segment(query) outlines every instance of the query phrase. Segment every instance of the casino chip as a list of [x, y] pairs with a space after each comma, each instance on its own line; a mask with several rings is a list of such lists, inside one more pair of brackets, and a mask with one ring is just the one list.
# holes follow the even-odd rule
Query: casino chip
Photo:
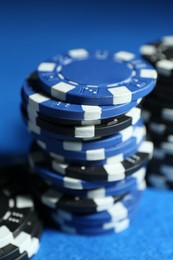
[[[43, 212], [42, 216], [47, 216], [55, 223], [60, 230], [74, 234], [95, 235], [110, 233], [117, 233], [126, 229], [134, 218], [140, 205], [140, 200], [146, 187], [145, 178], [147, 165], [153, 154], [153, 144], [146, 140], [146, 129], [141, 118], [141, 99], [152, 91], [155, 85], [157, 74], [155, 69], [146, 62], [133, 54], [126, 52], [111, 53], [107, 51], [88, 51], [84, 49], [70, 51], [64, 55], [57, 55], [47, 61], [41, 62], [36, 71], [30, 74], [23, 84], [21, 91], [21, 102], [20, 107], [22, 117], [33, 139], [28, 157], [32, 190], [38, 205]], [[28, 252], [20, 252], [21, 258], [25, 255], [32, 255]], [[32, 237], [37, 235], [32, 231]]]
[[50, 188], [48, 184], [46, 184], [43, 180], [39, 179], [39, 181], [35, 182], [34, 181], [34, 186], [35, 192], [39, 198], [42, 202], [44, 204], [50, 208], [57, 209], [62, 209], [72, 213], [84, 213], [89, 214], [91, 213], [103, 211], [108, 209], [121, 200], [126, 195], [124, 194], [123, 194], [115, 196], [108, 196], [103, 198], [97, 197], [93, 199], [85, 198], [73, 197], [66, 195], [63, 194], [59, 192], [55, 189], [54, 188]]
[[38, 126], [36, 127], [42, 128], [46, 130], [55, 134], [64, 135], [70, 136], [76, 138], [92, 138], [97, 137], [111, 135], [124, 129], [130, 126], [135, 124], [140, 120], [141, 116], [141, 109], [135, 107], [123, 116], [117, 119], [116, 118], [109, 122], [97, 125], [85, 126], [70, 126], [57, 124], [53, 124], [45, 120], [40, 119], [39, 117], [35, 117], [35, 115], [28, 114], [26, 110], [23, 107], [22, 110], [23, 116], [28, 119], [34, 124]]
[[44, 91], [53, 97], [66, 102], [87, 105], [117, 105], [131, 102], [147, 95], [154, 88], [157, 75], [155, 70], [147, 63], [133, 54], [128, 52], [122, 51], [115, 53], [111, 53], [107, 51], [95, 50], [97, 51], [89, 51], [85, 49], [77, 49], [73, 50], [69, 50], [65, 55], [57, 55], [39, 64], [37, 71], [41, 86]]
[[158, 79], [156, 87], [152, 94], [144, 100], [143, 105], [143, 117], [148, 129], [148, 133], [155, 146], [153, 159], [150, 164], [148, 171], [147, 181], [151, 185], [160, 188], [167, 188], [171, 189], [172, 175], [171, 170], [173, 166], [172, 155], [173, 157], [173, 147], [172, 143], [173, 129], [173, 87], [173, 36], [166, 36], [156, 42], [149, 44], [143, 45], [140, 50], [143, 57], [152, 64], [154, 65], [158, 72]]
[[[145, 143], [145, 146], [140, 148], [137, 153], [128, 158], [121, 162], [113, 164], [109, 164], [101, 166], [84, 166], [69, 164], [61, 164], [59, 163], [55, 160], [52, 161], [52, 168], [60, 174], [64, 176], [75, 178], [77, 178], [88, 181], [106, 181], [108, 182], [121, 180], [125, 178], [133, 173], [142, 167], [147, 164], [148, 161], [151, 156], [153, 149], [152, 142], [147, 142], [149, 143]], [[118, 172], [115, 171], [115, 169], [118, 169]]]
[[71, 120], [74, 118], [77, 120], [97, 120], [110, 118], [118, 116], [128, 112], [131, 109], [136, 106], [140, 103], [141, 99], [138, 99], [128, 103], [117, 105], [100, 106], [88, 105], [81, 105], [63, 102], [58, 100], [52, 99], [47, 95], [41, 91], [41, 88], [38, 84], [37, 88], [34, 88], [33, 83], [32, 85], [29, 78], [24, 83], [22, 88], [24, 101], [27, 105], [27, 110], [28, 114], [37, 114], [37, 112], [53, 117], [62, 119]]
[[[18, 167], [18, 172], [13, 172], [10, 176], [10, 172], [6, 171], [6, 174], [9, 175], [8, 181], [1, 186], [0, 197], [0, 203], [1, 207], [0, 214], [0, 259], [29, 259], [36, 254], [39, 248], [39, 241], [41, 234], [42, 229], [42, 225], [35, 212], [33, 199], [27, 194], [26, 187], [25, 190], [22, 187], [24, 184], [21, 177], [24, 174], [24, 170], [21, 175], [19, 172], [22, 169]], [[11, 166], [8, 170], [12, 170]]]
[[[155, 66], [158, 72], [159, 77], [167, 79], [171, 80], [173, 77], [173, 36], [165, 36], [160, 39], [160, 40], [141, 46], [140, 51], [142, 56], [152, 64]], [[167, 82], [166, 80], [165, 84]]]
[[113, 156], [117, 156], [121, 154], [124, 155], [124, 153], [132, 147], [134, 147], [138, 148], [138, 143], [139, 145], [144, 138], [145, 138], [146, 130], [144, 126], [138, 127], [134, 128], [134, 132], [131, 138], [130, 138], [126, 141], [121, 143], [118, 145], [112, 145], [108, 147], [99, 149], [92, 149], [84, 151], [66, 151], [58, 146], [56, 147], [54, 142], [45, 143], [42, 141], [38, 140], [37, 142], [39, 146], [51, 153], [57, 154], [59, 156], [66, 158], [66, 156], [69, 160], [88, 161], [95, 161], [104, 160], [108, 158]]
[[58, 209], [54, 210], [54, 216], [61, 221], [72, 224], [73, 222], [76, 226], [76, 224], [80, 224], [82, 226], [98, 226], [102, 225], [106, 223], [114, 222], [128, 217], [129, 214], [135, 209], [139, 206], [140, 199], [143, 191], [136, 188], [135, 187], [135, 191], [132, 193], [127, 194], [123, 196], [121, 200], [120, 200], [107, 210], [100, 212], [87, 215], [79, 214], [73, 214], [68, 212], [64, 210]]

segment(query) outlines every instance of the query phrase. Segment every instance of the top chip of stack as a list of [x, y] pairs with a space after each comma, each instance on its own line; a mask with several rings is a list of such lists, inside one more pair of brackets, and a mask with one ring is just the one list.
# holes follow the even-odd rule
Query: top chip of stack
[[51, 96], [60, 100], [66, 102], [84, 105], [97, 105], [101, 106], [106, 105], [119, 105], [134, 101], [143, 97], [152, 91], [155, 85], [156, 73], [151, 66], [138, 57], [131, 53], [122, 51], [115, 53], [111, 53], [107, 51], [95, 50], [97, 51], [89, 51], [85, 49], [69, 50], [65, 55], [57, 55], [41, 63], [37, 69], [38, 76], [41, 83], [41, 89]]

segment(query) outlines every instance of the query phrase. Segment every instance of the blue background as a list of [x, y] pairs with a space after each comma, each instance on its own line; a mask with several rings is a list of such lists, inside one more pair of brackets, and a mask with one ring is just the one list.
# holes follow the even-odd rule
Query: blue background
[[[53, 54], [64, 51], [71, 48], [76, 48], [80, 47], [109, 49], [113, 51], [120, 50], [127, 50], [137, 53], [140, 45], [149, 41], [157, 39], [164, 35], [168, 35], [173, 34], [173, 4], [169, 1], [80, 1], [31, 1], [0, 1], [0, 154], [15, 154], [26, 153], [30, 142], [30, 138], [22, 122], [19, 109], [20, 97], [20, 90], [23, 79], [27, 76], [29, 72], [35, 69], [39, 62]], [[34, 259], [67, 259], [71, 260], [76, 259], [102, 259], [173, 259], [173, 205], [172, 207], [173, 195], [171, 192], [164, 192], [151, 190], [147, 190], [143, 198], [138, 216], [130, 228], [121, 234], [108, 236], [94, 237], [71, 236], [48, 229], [43, 233], [41, 248], [38, 254]]]

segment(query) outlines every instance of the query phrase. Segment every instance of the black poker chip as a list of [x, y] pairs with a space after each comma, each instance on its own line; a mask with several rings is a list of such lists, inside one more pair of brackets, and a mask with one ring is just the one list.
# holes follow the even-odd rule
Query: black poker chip
[[[172, 189], [173, 187], [172, 183], [173, 183], [172, 173], [173, 165], [173, 36], [163, 36], [160, 40], [147, 44], [143, 45], [140, 50], [142, 57], [151, 63], [152, 63], [157, 70], [158, 74], [157, 84], [154, 90], [150, 96], [146, 97], [143, 103], [143, 107], [144, 109], [143, 114], [144, 120], [147, 126], [148, 134], [153, 142], [155, 147], [154, 152], [153, 159], [149, 165], [147, 177], [148, 183], [149, 184], [158, 188], [167, 189]], [[163, 168], [165, 173], [163, 175]]]
[[[112, 135], [136, 123], [140, 118], [141, 111], [140, 108], [134, 108], [134, 109], [130, 111], [130, 112], [119, 118], [115, 118], [108, 122], [97, 125], [85, 126], [70, 126], [59, 124], [51, 123], [45, 120], [40, 118], [39, 116], [34, 119], [36, 125], [39, 127], [56, 134], [70, 136], [76, 138], [84, 138], [103, 137], [108, 135]], [[28, 118], [29, 117], [25, 108], [22, 105], [21, 109], [23, 116]]]
[[156, 97], [157, 98], [167, 100], [169, 101], [167, 102], [171, 102], [173, 99], [173, 82], [164, 82], [163, 80], [159, 80], [158, 78], [157, 85], [157, 86], [153, 92], [153, 93]]
[[[107, 118], [103, 119], [91, 120], [78, 120], [74, 118], [73, 120], [67, 119], [69, 120], [56, 117], [50, 116], [51, 115], [46, 115], [38, 111], [37, 113], [37, 117], [41, 120], [42, 120], [54, 125], [71, 126], [71, 127], [76, 126], [85, 126], [94, 125], [107, 124], [110, 122], [114, 122], [114, 124], [117, 120], [117, 123], [123, 121], [127, 121], [127, 117], [124, 118], [125, 114], [114, 117]], [[22, 97], [21, 108], [22, 112], [26, 114], [27, 107], [27, 103], [24, 98], [22, 93], [21, 92]], [[141, 107], [140, 103], [137, 107], [140, 108], [142, 108]]]
[[67, 211], [68, 212], [79, 214], [89, 214], [97, 212], [100, 212], [108, 209], [116, 203], [125, 196], [125, 194], [114, 196], [109, 196], [102, 198], [88, 199], [76, 197], [65, 195], [54, 188], [53, 188], [41, 179], [36, 176], [33, 176], [32, 181], [34, 185], [34, 191], [37, 197], [39, 197], [40, 201], [45, 205], [50, 208], [55, 209], [62, 209]]
[[161, 77], [171, 79], [173, 78], [173, 36], [165, 36], [160, 39], [154, 42], [149, 43], [142, 46], [141, 45], [140, 51], [141, 55], [148, 61], [155, 66], [160, 76]]
[[164, 108], [168, 108], [173, 109], [173, 103], [164, 99], [158, 98], [152, 96], [148, 97], [148, 98], [144, 100], [143, 104], [144, 110], [146, 106], [146, 109], [156, 113], [159, 113], [159, 115]]
[[18, 256], [15, 260], [27, 260], [31, 258], [36, 254], [37, 254], [40, 244], [40, 239], [42, 231], [42, 223], [38, 221], [36, 227], [36, 228], [31, 239], [31, 242], [28, 248]]
[[5, 189], [1, 191], [0, 196], [1, 205], [0, 218], [1, 221], [0, 226], [0, 245], [2, 246], [10, 243], [11, 239], [17, 236], [32, 214], [34, 209], [34, 206], [32, 198], [27, 196], [13, 196], [10, 191], [11, 190]]
[[19, 157], [18, 158], [9, 156], [5, 156], [4, 158], [9, 158], [9, 165], [7, 164], [7, 160], [4, 160], [3, 164], [1, 164], [0, 179], [1, 190], [0, 193], [0, 203], [1, 207], [0, 214], [0, 259], [9, 260], [16, 259], [22, 254], [27, 253], [29, 259], [38, 251], [39, 245], [39, 239], [34, 239], [35, 246], [30, 247], [31, 242], [35, 235], [37, 228], [41, 223], [36, 214], [35, 205], [28, 182], [28, 171], [27, 162], [25, 156]]
[[33, 213], [29, 219], [27, 221], [25, 225], [19, 234], [9, 243], [5, 246], [1, 247], [0, 252], [0, 259], [2, 260], [15, 259], [19, 257], [22, 252], [28, 251], [31, 244], [31, 241], [35, 235], [35, 234], [37, 230], [37, 226], [41, 224], [40, 223], [35, 213]]
[[160, 189], [167, 190], [172, 190], [173, 188], [173, 180], [171, 180], [157, 170], [156, 172], [156, 170], [154, 171], [150, 170], [149, 174], [147, 176], [146, 181], [147, 179], [147, 184], [150, 186]]
[[139, 169], [145, 165], [148, 161], [150, 157], [150, 154], [146, 152], [137, 152], [137, 153], [128, 158], [120, 163], [107, 165], [99, 166], [83, 166], [71, 164], [61, 164], [59, 163], [55, 160], [51, 162], [52, 167], [55, 171], [62, 172], [63, 175], [69, 177], [75, 178], [88, 181], [110, 181], [119, 177], [119, 179], [124, 179], [128, 176], [132, 174]]

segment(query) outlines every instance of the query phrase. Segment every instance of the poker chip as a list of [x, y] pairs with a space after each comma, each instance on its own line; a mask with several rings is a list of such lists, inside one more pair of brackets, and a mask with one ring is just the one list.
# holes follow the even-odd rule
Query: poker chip
[[149, 97], [151, 98], [146, 99], [144, 103], [143, 102], [144, 108], [144, 110], [146, 106], [146, 111], [150, 112], [151, 110], [152, 112], [152, 116], [158, 117], [163, 119], [164, 120], [172, 121], [173, 120], [172, 118], [173, 108], [173, 104], [167, 100], [167, 101], [163, 99], [156, 98], [152, 97], [154, 98]]
[[89, 231], [97, 228], [105, 230], [104, 229], [104, 227], [108, 226], [111, 228], [112, 224], [113, 226], [117, 223], [125, 219], [131, 219], [135, 214], [139, 207], [139, 201], [136, 197], [137, 195], [141, 197], [142, 192], [136, 192], [136, 194], [131, 194], [124, 197], [125, 199], [118, 202], [114, 205], [108, 210], [96, 213], [86, 215], [69, 213], [66, 211], [61, 210], [57, 210], [52, 212], [52, 215], [56, 222], [60, 224], [61, 225], [67, 225], [72, 227], [73, 228], [84, 229]]
[[87, 214], [96, 212], [100, 212], [108, 209], [116, 203], [121, 200], [121, 198], [125, 196], [124, 194], [117, 196], [108, 196], [103, 198], [99, 198], [89, 199], [85, 198], [73, 197], [65, 195], [64, 194], [59, 192], [55, 189], [51, 188], [44, 182], [40, 180], [39, 181], [38, 183], [34, 182], [35, 186], [35, 192], [39, 198], [42, 202], [44, 204], [50, 208], [57, 209], [63, 209], [72, 213], [83, 213]]
[[153, 93], [159, 98], [166, 100], [168, 100], [168, 102], [171, 102], [172, 100], [172, 95], [173, 93], [172, 86], [171, 82], [166, 82], [166, 85], [164, 81], [165, 80], [159, 79], [159, 81], [157, 83], [157, 90], [159, 91], [154, 91]]
[[83, 180], [92, 181], [108, 181], [106, 182], [122, 180], [133, 173], [138, 169], [147, 164], [147, 162], [151, 157], [153, 149], [153, 146], [151, 142], [148, 142], [146, 146], [143, 147], [144, 149], [139, 151], [135, 154], [123, 161], [115, 164], [109, 164], [101, 166], [82, 166], [70, 164], [62, 164], [58, 163], [55, 159], [52, 163], [52, 168], [56, 171], [63, 175], [68, 177], [79, 178]]
[[[25, 117], [23, 117], [23, 118], [28, 130], [32, 135], [34, 139], [39, 139], [43, 141], [44, 142], [50, 142], [51, 139], [56, 141], [59, 142], [57, 146], [62, 145], [62, 140], [63, 142], [70, 141], [74, 141], [76, 142], [73, 142], [73, 146], [70, 145], [72, 151], [73, 147], [75, 150], [76, 148], [74, 144], [78, 144], [79, 143], [75, 141], [81, 141], [82, 141], [82, 142], [82, 146], [87, 146], [87, 143], [89, 147], [89, 144], [88, 141], [94, 141], [96, 140], [97, 141], [99, 140], [105, 143], [105, 146], [110, 146], [110, 142], [109, 139], [105, 139], [108, 137], [112, 137], [113, 139], [113, 143], [119, 143], [123, 141], [128, 139], [132, 135], [134, 127], [133, 126], [135, 125], [131, 125], [118, 132], [116, 132], [110, 135], [106, 135], [104, 139], [103, 138], [102, 136], [86, 138], [69, 136], [62, 135], [42, 128], [37, 125], [29, 120]], [[90, 132], [88, 135], [89, 136], [93, 135], [94, 134]], [[93, 147], [94, 145], [93, 143], [93, 145], [90, 145], [90, 147], [92, 146]], [[140, 120], [137, 122], [141, 122]], [[63, 144], [63, 148], [64, 150], [64, 146]], [[84, 141], [86, 141], [88, 142], [83, 142]], [[95, 143], [96, 146], [96, 142]]]
[[128, 217], [139, 204], [139, 202], [143, 192], [142, 190], [136, 190], [136, 191], [123, 196], [121, 200], [120, 200], [107, 210], [105, 210], [101, 212], [90, 214], [85, 215], [83, 214], [78, 214], [70, 213], [64, 210], [58, 209], [54, 210], [53, 213], [57, 220], [62, 221], [68, 224], [68, 223], [76, 225], [76, 224], [87, 227], [90, 226], [99, 226], [108, 223], [114, 222]]
[[133, 146], [137, 146], [136, 138], [134, 137], [130, 138], [130, 139], [119, 145], [115, 146], [108, 147], [103, 149], [96, 149], [79, 152], [69, 151], [60, 150], [59, 147], [57, 150], [56, 147], [47, 145], [43, 142], [39, 141], [37, 142], [39, 146], [48, 151], [51, 153], [57, 154], [57, 156], [60, 156], [65, 159], [66, 158], [67, 158], [72, 161], [73, 159], [74, 161], [76, 160], [84, 162], [84, 161], [88, 162], [96, 161], [100, 161], [105, 160], [110, 157], [117, 156], [121, 155], [124, 156], [125, 151], [130, 149], [132, 145]]
[[166, 137], [168, 138], [166, 139], [169, 139], [173, 132], [173, 130], [172, 132], [173, 128], [170, 123], [166, 124], [165, 124], [164, 120], [163, 122], [161, 121], [162, 122], [157, 123], [159, 122], [152, 122], [149, 126], [150, 131], [154, 134], [155, 132], [160, 138], [160, 140], [163, 136], [163, 138]]
[[[157, 164], [160, 166], [159, 169], [159, 174], [162, 174], [167, 180], [172, 181], [173, 181], [172, 173], [173, 167], [173, 166], [164, 161], [164, 163]], [[154, 160], [152, 164], [151, 163], [149, 168], [152, 172], [153, 170], [153, 174], [156, 170], [156, 166], [155, 168], [154, 162], [156, 162], [156, 160]]]
[[161, 172], [159, 168], [159, 171], [155, 169], [150, 168], [149, 170], [150, 172], [147, 177], [147, 181], [149, 185], [159, 189], [161, 189], [168, 190], [166, 189], [172, 190], [173, 188], [173, 181], [171, 172], [163, 172], [163, 171]]
[[[39, 248], [39, 241], [42, 231], [42, 225], [36, 214], [33, 200], [31, 196], [29, 195], [27, 190], [22, 187], [22, 183], [24, 184], [21, 178], [21, 174], [16, 175], [14, 171], [9, 177], [7, 182], [1, 187], [0, 198], [1, 211], [0, 212], [0, 259], [29, 259], [36, 254]], [[18, 171], [21, 170], [18, 166]], [[24, 173], [21, 171], [22, 175]]]
[[112, 135], [102, 138], [102, 137], [84, 141], [73, 139], [75, 140], [66, 140], [46, 138], [46, 136], [33, 134], [36, 140], [40, 141], [51, 146], [55, 145], [54, 146], [57, 150], [59, 149], [65, 151], [74, 151], [79, 152], [96, 149], [102, 149], [117, 145], [119, 145], [127, 140], [132, 137], [134, 133], [137, 128], [141, 129], [141, 122], [139, 122], [139, 124], [135, 126], [130, 126], [119, 132]]
[[[33, 162], [32, 160], [32, 167], [35, 173], [36, 173], [41, 176], [46, 180], [52, 182], [50, 183], [54, 183], [55, 186], [65, 187], [71, 189], [76, 189], [83, 190], [81, 189], [87, 190], [101, 187], [102, 185], [107, 186], [111, 185], [116, 187], [117, 183], [116, 182], [114, 183], [113, 181], [109, 183], [105, 182], [90, 182], [74, 178], [63, 176], [54, 171], [53, 169], [42, 162]], [[129, 182], [133, 181], [133, 177], [135, 180], [136, 176], [135, 174], [128, 177], [127, 177], [126, 181], [127, 183], [129, 178]], [[31, 162], [31, 158], [30, 156], [30, 160]]]
[[160, 77], [164, 77], [170, 79], [172, 79], [173, 75], [173, 36], [165, 36], [158, 40], [158, 41], [143, 45], [142, 47], [141, 45], [140, 51], [143, 57], [155, 66], [157, 70]]
[[[130, 224], [128, 219], [126, 219], [122, 221], [114, 224], [109, 228], [106, 226], [102, 228], [89, 229], [87, 228], [77, 228], [62, 224], [57, 226], [64, 232], [72, 234], [85, 235], [90, 236], [106, 234], [113, 233], [117, 233], [121, 232], [125, 230], [129, 227], [129, 223]], [[56, 221], [55, 217], [54, 220]]]
[[75, 118], [81, 120], [96, 120], [108, 118], [117, 116], [126, 113], [131, 109], [136, 106], [140, 103], [140, 99], [127, 103], [118, 105], [102, 106], [82, 105], [67, 103], [53, 99], [52, 99], [44, 93], [40, 91], [40, 89], [38, 86], [38, 90], [33, 88], [29, 81], [30, 80], [26, 80], [23, 85], [23, 90], [25, 101], [27, 104], [27, 112], [30, 114], [36, 113], [38, 112], [55, 117], [66, 119], [71, 119]]
[[152, 94], [144, 100], [143, 105], [143, 112], [142, 112], [144, 120], [146, 123], [149, 135], [154, 144], [155, 147], [153, 155], [153, 159], [150, 163], [148, 171], [147, 180], [149, 185], [154, 186], [158, 188], [165, 188], [171, 189], [172, 176], [171, 171], [172, 167], [173, 145], [172, 141], [173, 131], [173, 105], [172, 101], [173, 101], [172, 95], [173, 77], [172, 71], [173, 59], [172, 53], [173, 49], [173, 36], [166, 36], [155, 42], [141, 46], [141, 53], [143, 57], [152, 64], [157, 69], [158, 75], [158, 79], [156, 87]]
[[[25, 99], [25, 94], [24, 96], [23, 91], [21, 91], [21, 96], [22, 100], [21, 105], [21, 109], [22, 113], [26, 115], [27, 114], [31, 121], [36, 122], [37, 116], [40, 120], [48, 122], [54, 125], [59, 125], [83, 126], [90, 126], [104, 124], [111, 122], [113, 122], [113, 124], [117, 123], [117, 126], [120, 122], [122, 124], [131, 125], [131, 120], [133, 120], [134, 116], [130, 111], [125, 114], [120, 115], [115, 117], [109, 117], [104, 119], [90, 120], [85, 120], [87, 119], [82, 120], [78, 120], [75, 118], [71, 119], [73, 120], [67, 119], [55, 117], [49, 115], [45, 115], [37, 111], [38, 112], [34, 114], [31, 110], [31, 113], [27, 113], [27, 103]], [[29, 79], [28, 79], [29, 81], [33, 74], [31, 74]], [[138, 108], [140, 108], [141, 107], [139, 103]]]
[[57, 148], [54, 143], [55, 142], [49, 143], [45, 143], [42, 141], [38, 140], [37, 142], [39, 146], [50, 153], [53, 153], [63, 157], [66, 158], [66, 157], [71, 160], [86, 161], [95, 161], [104, 160], [110, 157], [115, 156], [122, 154], [124, 155], [125, 151], [129, 150], [132, 147], [137, 147], [138, 145], [145, 136], [146, 132], [144, 125], [140, 127], [135, 128], [133, 136], [126, 141], [118, 145], [115, 145], [104, 148], [98, 149], [94, 149], [83, 151], [66, 151], [57, 146]]
[[24, 117], [28, 116], [27, 117], [32, 123], [37, 125], [37, 126], [55, 134], [71, 136], [75, 138], [90, 138], [111, 135], [124, 129], [130, 126], [135, 124], [140, 120], [141, 116], [141, 109], [135, 107], [123, 116], [125, 117], [120, 117], [119, 120], [115, 119], [104, 124], [88, 126], [72, 126], [72, 127], [64, 125], [65, 126], [58, 124], [56, 125], [43, 120], [38, 117], [32, 117], [31, 113], [30, 115], [25, 111], [23, 111]]
[[[5, 246], [11, 242], [13, 238], [15, 238], [19, 233], [23, 226], [26, 222], [30, 215], [32, 215], [33, 207], [34, 207], [32, 199], [27, 197], [22, 196], [22, 197], [18, 196], [14, 197], [10, 195], [10, 191], [6, 190], [2, 190], [0, 195], [0, 199], [2, 204], [1, 214], [0, 237], [0, 245], [1, 247]], [[7, 211], [8, 213], [9, 211], [8, 218], [6, 218]]]
[[[57, 186], [54, 182], [53, 185], [53, 186], [60, 191], [65, 194], [67, 194], [71, 196], [78, 196], [82, 198], [89, 198], [94, 199], [95, 197], [99, 198], [103, 198], [106, 196], [113, 196], [120, 195], [123, 193], [128, 193], [137, 187], [138, 189], [145, 190], [146, 187], [145, 182], [142, 182], [143, 178], [144, 179], [146, 171], [145, 168], [138, 170], [136, 175], [137, 176], [133, 175], [133, 178], [129, 178], [128, 181], [124, 180], [118, 181], [112, 185], [107, 186], [88, 190], [84, 189], [81, 190], [77, 189], [72, 189], [70, 188]], [[47, 183], [51, 183], [50, 181]]]
[[[81, 49], [69, 51], [65, 54], [57, 55], [41, 63], [34, 72], [29, 75], [22, 85], [20, 110], [22, 117], [27, 128], [33, 139], [28, 156], [30, 171], [30, 184], [35, 199], [41, 211], [43, 216], [48, 216], [49, 220], [56, 223], [59, 230], [75, 234], [90, 235], [95, 235], [120, 232], [128, 228], [137, 213], [142, 195], [146, 187], [145, 178], [147, 165], [153, 155], [153, 145], [150, 141], [146, 141], [146, 129], [141, 117], [142, 110], [141, 105], [141, 100], [155, 88], [157, 75], [156, 70], [147, 62], [131, 53], [124, 52], [111, 53], [107, 51], [90, 51]], [[37, 251], [37, 245], [30, 243], [27, 250], [19, 250], [20, 255], [18, 259], [27, 259]], [[32, 228], [32, 236], [38, 237], [35, 232]], [[159, 115], [162, 108], [155, 109]]]
[[138, 209], [131, 211], [127, 218], [118, 219], [114, 221], [108, 222], [101, 225], [93, 226], [94, 225], [83, 226], [80, 224], [73, 225], [75, 224], [73, 223], [63, 223], [66, 221], [64, 221], [58, 217], [58, 219], [56, 215], [57, 214], [52, 214], [52, 217], [55, 222], [56, 224], [57, 222], [59, 229], [67, 233], [85, 235], [99, 235], [113, 233], [117, 233], [121, 232], [129, 227], [129, 226], [136, 214], [137, 210]]
[[[18, 236], [17, 236], [7, 245], [0, 248], [0, 259], [29, 259], [34, 255], [36, 254], [39, 248], [39, 239], [41, 231], [41, 225], [36, 216], [34, 216], [28, 220], [25, 226]], [[20, 257], [25, 257], [26, 258], [22, 258]]]
[[95, 149], [102, 149], [107, 148], [113, 146], [119, 145], [124, 142], [126, 142], [129, 138], [133, 137], [134, 130], [137, 128], [131, 126], [113, 135], [107, 137], [101, 138], [103, 137], [98, 138], [83, 140], [79, 140], [73, 139], [75, 140], [64, 140], [59, 139], [47, 138], [43, 135], [32, 134], [35, 140], [39, 140], [37, 141], [43, 143], [50, 145], [50, 147], [54, 145], [55, 149], [58, 150], [69, 151], [78, 152], [82, 152]]
[[[46, 156], [49, 156], [57, 161], [57, 162], [62, 163], [74, 163], [78, 165], [97, 166], [101, 166], [101, 165], [117, 163], [122, 161], [136, 153], [142, 144], [145, 139], [145, 136], [141, 135], [140, 136], [140, 137], [136, 139], [135, 137], [131, 139], [135, 142], [135, 145], [129, 146], [131, 147], [127, 150], [125, 150], [121, 151], [121, 148], [119, 153], [109, 157], [96, 160], [95, 157], [91, 158], [91, 161], [89, 157], [87, 161], [86, 159], [73, 157], [73, 153], [71, 153], [71, 157], [70, 158], [62, 155], [56, 154], [58, 153], [51, 152], [43, 153], [44, 150], [46, 152], [46, 149], [44, 145], [42, 148], [42, 143], [39, 143], [39, 145], [33, 145], [33, 150], [34, 154], [36, 149], [36, 155], [39, 148], [40, 146], [40, 150], [42, 155], [41, 157], [45, 156], [44, 157], [46, 160]], [[37, 159], [37, 154], [36, 156], [36, 161]], [[127, 141], [128, 143], [130, 142], [128, 141]]]
[[97, 51], [89, 51], [85, 49], [76, 49], [74, 50], [69, 50], [65, 55], [57, 55], [39, 64], [37, 71], [39, 79], [40, 80], [42, 89], [53, 97], [66, 102], [87, 105], [117, 105], [131, 102], [140, 98], [141, 98], [151, 92], [155, 85], [156, 76], [156, 71], [146, 62], [133, 54], [128, 52], [122, 51], [115, 53], [111, 53], [107, 51], [95, 50]]

